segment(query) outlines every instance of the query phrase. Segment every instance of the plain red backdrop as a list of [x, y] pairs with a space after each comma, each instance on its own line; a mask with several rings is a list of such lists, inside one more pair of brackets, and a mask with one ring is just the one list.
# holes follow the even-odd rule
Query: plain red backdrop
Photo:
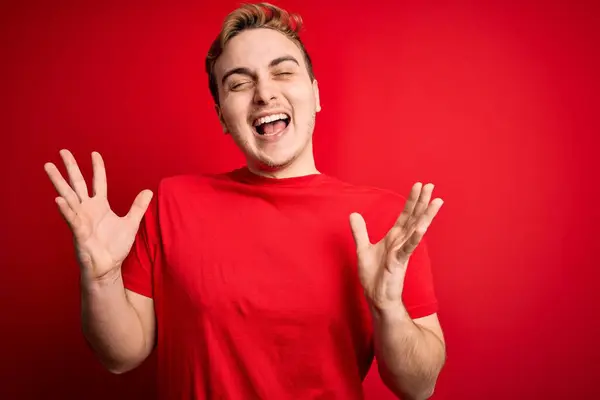
[[[315, 135], [316, 159], [322, 171], [353, 182], [376, 185], [407, 193], [413, 181], [432, 181], [446, 202], [428, 235], [449, 358], [438, 384], [436, 399], [503, 399], [598, 398], [599, 359], [598, 278], [597, 138], [599, 133], [599, 7], [591, 2], [530, 3], [513, 6], [501, 1], [464, 3], [371, 1], [364, 3], [295, 0], [276, 3], [302, 13], [307, 27], [303, 37], [313, 58], [324, 110], [319, 114]], [[212, 172], [238, 167], [243, 161], [229, 138], [221, 133], [208, 91], [203, 58], [223, 19], [239, 2], [3, 2], [1, 11], [2, 61], [0, 65], [2, 153], [0, 316], [0, 396], [4, 399], [55, 398], [101, 399], [111, 395], [118, 399], [153, 398], [154, 358], [132, 373], [116, 377], [102, 370], [86, 346], [79, 329], [78, 273], [69, 233], [53, 202], [55, 193], [42, 168], [45, 161], [59, 161], [58, 149], [71, 148], [90, 179], [90, 152], [95, 149], [104, 155], [108, 170], [110, 200], [117, 212], [124, 213], [139, 190], [154, 186], [161, 177], [184, 172]], [[392, 399], [373, 370], [365, 383], [369, 399]]]

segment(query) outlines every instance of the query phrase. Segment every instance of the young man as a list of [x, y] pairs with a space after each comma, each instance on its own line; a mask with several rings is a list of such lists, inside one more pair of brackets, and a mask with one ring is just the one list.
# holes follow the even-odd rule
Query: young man
[[67, 183], [52, 162], [44, 166], [58, 192], [57, 205], [73, 232], [81, 271], [82, 293], [82, 322], [85, 335], [101, 361], [110, 370], [119, 374], [137, 367], [155, 348], [158, 353], [158, 386], [160, 399], [362, 399], [362, 381], [376, 355], [382, 379], [393, 392], [405, 399], [425, 399], [431, 395], [445, 358], [444, 338], [436, 315], [437, 307], [426, 248], [420, 240], [443, 203], [440, 199], [431, 200], [433, 185], [414, 184], [406, 202], [393, 192], [347, 184], [318, 172], [313, 156], [312, 137], [316, 113], [320, 111], [318, 88], [309, 58], [298, 36], [301, 19], [269, 4], [245, 5], [228, 16], [206, 59], [209, 84], [222, 126], [246, 156], [248, 166], [224, 174], [177, 176], [162, 180], [155, 195], [148, 190], [140, 192], [126, 217], [119, 217], [111, 211], [106, 196], [106, 175], [101, 155], [92, 153], [94, 172], [92, 197], [70, 151], [60, 151], [71, 182]]

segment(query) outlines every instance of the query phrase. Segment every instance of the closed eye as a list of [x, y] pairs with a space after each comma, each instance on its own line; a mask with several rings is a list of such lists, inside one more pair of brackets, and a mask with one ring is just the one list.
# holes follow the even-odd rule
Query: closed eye
[[240, 82], [238, 83], [232, 84], [230, 87], [231, 90], [235, 90], [243, 88], [243, 86], [249, 84], [249, 82]]
[[293, 74], [293, 72], [285, 71], [281, 71], [283, 72], [278, 72], [274, 74], [276, 76], [274, 77], [284, 78], [288, 78], [292, 76]]

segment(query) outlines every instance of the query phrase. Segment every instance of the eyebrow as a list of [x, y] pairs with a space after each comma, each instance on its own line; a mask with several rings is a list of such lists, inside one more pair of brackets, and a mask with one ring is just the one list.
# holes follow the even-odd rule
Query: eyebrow
[[[232, 75], [237, 74], [246, 75], [253, 78], [257, 75], [251, 71], [251, 70], [245, 67], [239, 67], [230, 70], [224, 74], [222, 80], [222, 84], [224, 84], [227, 78]], [[272, 68], [284, 62], [289, 61], [293, 62], [299, 66], [300, 65], [297, 59], [292, 56], [288, 55], [276, 58], [269, 63], [269, 68]]]

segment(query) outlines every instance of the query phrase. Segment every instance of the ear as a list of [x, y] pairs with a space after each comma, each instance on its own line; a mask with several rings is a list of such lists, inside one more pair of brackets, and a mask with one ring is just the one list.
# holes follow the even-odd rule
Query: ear
[[228, 134], [228, 129], [223, 117], [220, 107], [217, 103], [215, 106], [215, 111], [216, 111], [221, 125], [224, 133], [227, 134]]
[[314, 79], [312, 84], [313, 88], [313, 93], [315, 97], [316, 112], [317, 112], [321, 111], [320, 98], [319, 92], [318, 83], [316, 79]]

